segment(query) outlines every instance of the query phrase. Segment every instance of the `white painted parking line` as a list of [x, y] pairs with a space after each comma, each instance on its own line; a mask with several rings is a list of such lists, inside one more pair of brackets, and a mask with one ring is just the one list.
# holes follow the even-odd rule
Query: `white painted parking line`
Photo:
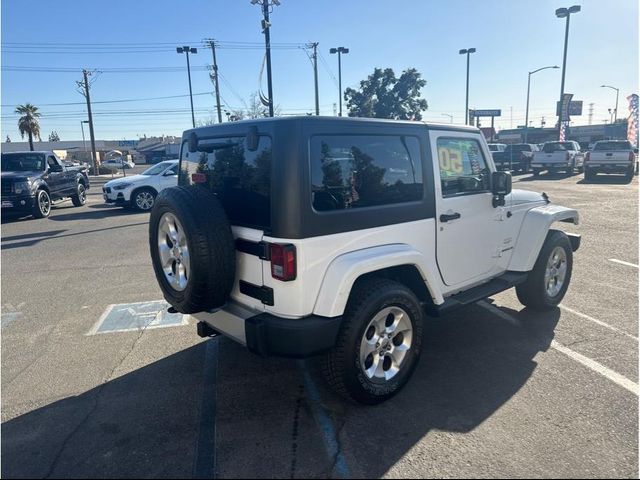
[[603, 376], [629, 391], [633, 393], [637, 396], [639, 395], [639, 389], [638, 384], [612, 370], [589, 358], [564, 346], [553, 340], [551, 343], [551, 347], [590, 369], [595, 372]]
[[588, 320], [610, 330], [638, 341], [638, 337], [626, 332], [625, 332], [602, 321], [592, 317], [570, 308], [565, 306], [561, 304], [559, 307], [564, 310], [580, 317]]
[[[638, 396], [639, 392], [638, 384], [620, 374], [589, 358], [581, 354], [570, 349], [554, 340], [552, 340], [550, 346], [554, 349], [562, 353], [570, 358], [622, 387]], [[519, 321], [511, 315], [501, 310], [500, 318], [506, 319], [514, 325], [518, 325]], [[493, 309], [499, 310], [496, 306], [490, 305], [491, 308], [483, 307], [493, 312]], [[483, 306], [483, 301], [476, 304]]]
[[635, 264], [628, 262], [616, 259], [608, 259], [609, 261], [627, 266], [637, 268], [639, 268], [639, 266]]

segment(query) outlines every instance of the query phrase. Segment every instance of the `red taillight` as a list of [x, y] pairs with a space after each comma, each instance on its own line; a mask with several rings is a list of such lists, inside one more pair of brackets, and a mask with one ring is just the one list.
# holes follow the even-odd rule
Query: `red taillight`
[[288, 244], [270, 244], [271, 273], [273, 278], [283, 281], [291, 281], [296, 279], [296, 250], [294, 245]]
[[584, 161], [586, 162], [590, 161], [590, 152], [587, 152], [585, 156], [585, 157]]
[[207, 179], [206, 174], [202, 173], [195, 173], [191, 174], [192, 182], [196, 184], [206, 183]]

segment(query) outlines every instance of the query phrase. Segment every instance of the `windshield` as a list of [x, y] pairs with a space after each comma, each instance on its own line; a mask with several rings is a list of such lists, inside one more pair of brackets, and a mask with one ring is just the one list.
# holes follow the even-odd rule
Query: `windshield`
[[40, 171], [44, 170], [44, 155], [35, 153], [3, 153], [1, 157], [1, 171]]
[[574, 145], [570, 142], [550, 142], [544, 144], [543, 151], [546, 153], [551, 153], [561, 151], [565, 151], [574, 150]]
[[174, 163], [172, 162], [161, 162], [140, 173], [143, 175], [158, 175], [168, 168]]
[[594, 151], [628, 151], [632, 150], [630, 142], [626, 141], [607, 141], [603, 142], [597, 142], [594, 147]]

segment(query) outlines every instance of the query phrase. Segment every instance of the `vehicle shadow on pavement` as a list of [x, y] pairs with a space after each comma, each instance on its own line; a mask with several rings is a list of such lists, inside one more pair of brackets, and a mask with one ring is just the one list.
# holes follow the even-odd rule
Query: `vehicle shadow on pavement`
[[91, 220], [96, 220], [119, 216], [125, 216], [139, 215], [141, 212], [130, 209], [120, 208], [113, 208], [109, 209], [100, 209], [75, 211], [71, 213], [64, 213], [50, 216], [49, 220], [60, 221]]
[[[3, 242], [1, 246], [2, 250], [7, 250], [32, 246], [40, 243], [49, 240], [88, 234], [109, 230], [138, 226], [147, 224], [147, 222], [141, 222], [137, 223], [134, 223], [122, 225], [118, 225], [97, 229], [83, 231], [64, 234], [67, 230], [55, 230], [48, 232], [37, 232], [30, 234], [19, 235], [12, 237], [2, 238], [1, 241]], [[22, 240], [20, 241], [13, 241], [15, 240]]]
[[116, 478], [186, 478], [192, 476], [201, 404], [202, 368], [206, 344], [201, 343], [103, 384], [82, 394], [57, 401], [2, 423], [2, 478]]
[[550, 173], [546, 172], [537, 176], [531, 174], [526, 177], [519, 177], [518, 180], [522, 182], [544, 180], [561, 180], [569, 178], [578, 175], [583, 175], [578, 173], [572, 173], [570, 174], [562, 172], [563, 173]]
[[[328, 388], [319, 372], [319, 361], [314, 358], [303, 363], [303, 372], [291, 361], [276, 359], [259, 359], [231, 342], [221, 344], [221, 350], [217, 391], [218, 472], [221, 477], [251, 478], [256, 477], [344, 477], [338, 469], [339, 458], [343, 458], [352, 478], [378, 478], [384, 475], [433, 431], [469, 433], [495, 413], [523, 387], [536, 368], [535, 356], [549, 348], [560, 316], [559, 309], [543, 314], [525, 309], [519, 312], [507, 309], [500, 309], [520, 323], [516, 326], [484, 308], [474, 306], [441, 319], [427, 319], [422, 357], [414, 376], [400, 394], [382, 405], [369, 407], [352, 404], [333, 394]], [[441, 473], [422, 469], [399, 476], [439, 477]], [[320, 399], [316, 398], [303, 378], [308, 371], [320, 394]], [[327, 425], [327, 417], [332, 420], [334, 435]], [[318, 415], [318, 411], [325, 412], [326, 418]]]
[[597, 175], [597, 176], [589, 180], [584, 179], [584, 178], [577, 182], [577, 184], [593, 184], [622, 185], [626, 185], [632, 183], [633, 179], [629, 180], [623, 175]]
[[[411, 381], [401, 393], [384, 404], [373, 407], [352, 404], [331, 393], [318, 372], [318, 359], [303, 361], [258, 357], [228, 339], [219, 339], [215, 404], [216, 432], [216, 475], [222, 478], [333, 477], [377, 478], [386, 474], [417, 445], [437, 458], [439, 441], [429, 434], [440, 432], [470, 433], [488, 419], [523, 387], [536, 368], [535, 356], [549, 348], [560, 314], [559, 309], [542, 314], [525, 309], [519, 312], [501, 307], [501, 311], [516, 319], [517, 325], [484, 308], [475, 305], [441, 319], [427, 319], [421, 360]], [[2, 426], [2, 474], [3, 478], [26, 477], [155, 477], [170, 478], [192, 476], [200, 422], [205, 342], [150, 364], [79, 395], [60, 400], [7, 421]], [[441, 476], [429, 460], [408, 476]]]

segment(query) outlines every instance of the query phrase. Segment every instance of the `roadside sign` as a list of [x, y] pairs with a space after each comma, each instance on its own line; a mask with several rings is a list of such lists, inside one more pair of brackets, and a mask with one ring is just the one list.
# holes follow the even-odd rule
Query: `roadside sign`
[[490, 117], [501, 116], [501, 110], [499, 109], [477, 110], [471, 110], [470, 108], [470, 114], [471, 114], [475, 117]]

